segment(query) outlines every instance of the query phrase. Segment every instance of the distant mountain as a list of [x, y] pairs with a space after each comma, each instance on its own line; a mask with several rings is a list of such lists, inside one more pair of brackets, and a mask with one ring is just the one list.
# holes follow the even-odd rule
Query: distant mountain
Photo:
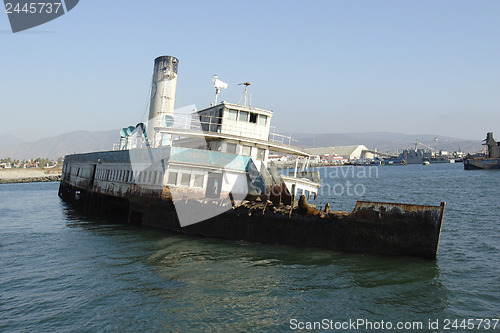
[[[316, 147], [352, 145], [364, 145], [368, 148], [385, 153], [394, 153], [408, 147], [412, 147], [415, 139], [428, 146], [433, 147], [435, 137], [439, 138], [436, 144], [437, 149], [451, 152], [460, 150], [466, 152], [477, 152], [482, 150], [481, 140], [473, 141], [447, 137], [443, 137], [425, 134], [410, 135], [398, 133], [373, 132], [369, 133], [325, 133], [321, 134], [299, 133], [292, 135], [297, 140], [294, 144], [304, 148]], [[76, 131], [38, 140], [34, 142], [23, 142], [19, 139], [6, 136], [0, 136], [0, 158], [27, 159], [38, 157], [56, 159], [65, 155], [75, 153], [82, 153], [96, 151], [107, 151], [112, 149], [113, 144], [119, 142], [119, 129], [100, 132]]]
[[[476, 141], [426, 134], [408, 134], [384, 132], [368, 132], [364, 133], [336, 133], [314, 134], [298, 133], [292, 136], [298, 141], [296, 145], [307, 148], [312, 147], [337, 146], [350, 145], [363, 145], [372, 150], [376, 149], [381, 152], [388, 153], [395, 153], [406, 148], [413, 148], [415, 140], [429, 147], [435, 147], [436, 149], [451, 152], [455, 151], [472, 152], [476, 152], [481, 151], [483, 147], [480, 140]], [[418, 144], [417, 148], [424, 148], [426, 147]], [[436, 142], [433, 140], [437, 138]]]
[[97, 132], [83, 131], [79, 131], [67, 133], [52, 137], [40, 139], [34, 142], [21, 142], [14, 140], [3, 140], [3, 137], [0, 137], [2, 143], [0, 146], [0, 158], [25, 159], [38, 158], [36, 157], [55, 159], [73, 153], [81, 153], [95, 151], [102, 151], [111, 150], [113, 143], [119, 143], [119, 130], [113, 130], [109, 131]]
[[21, 139], [13, 136], [7, 135], [0, 135], [0, 150], [5, 147], [16, 145], [25, 142]]

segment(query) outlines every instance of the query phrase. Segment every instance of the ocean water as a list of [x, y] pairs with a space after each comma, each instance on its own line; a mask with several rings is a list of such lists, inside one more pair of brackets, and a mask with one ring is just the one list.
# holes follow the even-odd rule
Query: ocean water
[[[333, 210], [352, 210], [356, 200], [384, 201], [439, 205], [442, 200], [447, 202], [439, 255], [436, 261], [404, 257], [389, 257], [342, 253], [318, 249], [278, 246], [192, 237], [85, 218], [61, 202], [57, 196], [58, 183], [0, 184], [0, 332], [287, 332], [302, 328], [306, 331], [366, 332], [387, 331], [389, 323], [393, 331], [435, 332], [500, 331], [500, 322], [492, 329], [500, 315], [500, 171], [464, 171], [462, 164], [400, 166], [323, 168], [319, 169], [324, 183], [322, 195], [317, 204], [331, 203]], [[468, 330], [461, 325], [474, 324]]]

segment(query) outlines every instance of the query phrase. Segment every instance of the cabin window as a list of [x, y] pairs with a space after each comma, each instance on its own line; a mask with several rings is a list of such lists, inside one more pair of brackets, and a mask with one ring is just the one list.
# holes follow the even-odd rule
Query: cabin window
[[157, 183], [162, 184], [163, 182], [163, 172], [160, 171], [158, 174], [158, 176]]
[[168, 173], [168, 177], [167, 184], [170, 185], [174, 185], [174, 187], [177, 183], [177, 179], [178, 173], [176, 172], [170, 172]]
[[254, 113], [250, 113], [249, 122], [252, 123], [257, 123], [257, 117], [258, 115]]
[[184, 186], [189, 187], [191, 178], [191, 174], [186, 173], [182, 173], [184, 174], [181, 174], [181, 186]]
[[247, 146], [244, 145], [240, 148], [242, 149], [241, 151], [241, 155], [247, 156], [251, 156], [251, 151], [252, 147], [251, 146]]
[[262, 160], [262, 162], [265, 158], [265, 149], [258, 148], [257, 153], [257, 160]]
[[124, 181], [129, 182], [130, 180], [129, 181], [130, 176], [130, 172], [131, 171], [127, 170], [126, 175], [126, 180]]
[[229, 110], [228, 118], [229, 120], [233, 120], [236, 121], [237, 119], [237, 117], [238, 111], [234, 110]]
[[236, 152], [236, 144], [232, 143], [226, 143], [227, 147], [226, 145], [226, 152], [231, 154], [235, 154]]
[[[152, 183], [152, 180], [156, 178], [156, 172], [150, 172], [149, 175], [148, 182], [151, 183]], [[153, 175], [154, 173], [154, 177], [153, 179]]]
[[242, 122], [247, 122], [248, 116], [248, 112], [244, 111], [240, 111], [239, 116], [239, 121]]
[[258, 124], [261, 125], [266, 126], [267, 122], [267, 116], [263, 115], [259, 115], [259, 117]]
[[204, 175], [194, 175], [194, 182], [193, 186], [197, 188], [203, 188], [204, 179]]
[[80, 167], [79, 169], [78, 167], [76, 176], [79, 176], [80, 174]]

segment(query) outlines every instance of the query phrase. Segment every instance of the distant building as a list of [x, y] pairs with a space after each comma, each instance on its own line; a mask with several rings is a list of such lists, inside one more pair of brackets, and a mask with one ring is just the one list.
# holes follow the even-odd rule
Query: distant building
[[286, 161], [288, 160], [288, 156], [283, 154], [274, 154], [270, 153], [268, 157], [269, 160], [272, 161], [276, 162], [277, 161]]
[[319, 156], [320, 161], [328, 161], [337, 160], [341, 158], [348, 161], [352, 161], [359, 160], [363, 158], [371, 159], [374, 157], [373, 153], [369, 152], [367, 148], [363, 145], [352, 145], [348, 146], [336, 146], [326, 147], [310, 148], [304, 149], [309, 153], [315, 156]]

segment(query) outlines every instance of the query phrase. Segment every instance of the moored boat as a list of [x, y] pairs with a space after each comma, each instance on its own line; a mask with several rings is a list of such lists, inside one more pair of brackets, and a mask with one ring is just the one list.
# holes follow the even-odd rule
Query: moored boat
[[475, 157], [469, 156], [464, 159], [464, 170], [490, 169], [500, 169], [500, 142], [495, 141], [493, 137], [493, 132], [488, 132], [483, 144], [487, 146], [487, 152], [486, 156]]

